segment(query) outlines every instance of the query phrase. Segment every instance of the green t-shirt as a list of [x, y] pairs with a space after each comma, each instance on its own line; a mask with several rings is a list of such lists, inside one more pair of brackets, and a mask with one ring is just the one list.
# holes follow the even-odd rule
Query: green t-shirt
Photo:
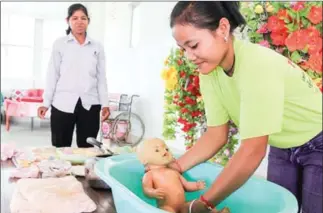
[[289, 148], [302, 145], [319, 133], [322, 129], [322, 95], [319, 89], [311, 79], [301, 68], [289, 61], [289, 59], [271, 49], [246, 41], [242, 41], [234, 38], [235, 64], [235, 69], [232, 77], [227, 76], [220, 66], [207, 75], [200, 74], [200, 84], [201, 92], [205, 106], [207, 122], [208, 126], [216, 126], [224, 124], [230, 119], [238, 126], [241, 140], [265, 135], [269, 135], [269, 144], [275, 147], [282, 148]]

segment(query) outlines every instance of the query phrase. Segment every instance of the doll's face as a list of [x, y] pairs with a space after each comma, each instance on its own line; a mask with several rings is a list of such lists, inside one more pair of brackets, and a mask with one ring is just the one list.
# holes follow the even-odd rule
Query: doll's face
[[166, 165], [170, 163], [173, 159], [173, 156], [169, 150], [167, 146], [163, 140], [156, 138], [155, 138], [144, 141], [137, 153], [139, 158], [143, 164], [148, 165]]

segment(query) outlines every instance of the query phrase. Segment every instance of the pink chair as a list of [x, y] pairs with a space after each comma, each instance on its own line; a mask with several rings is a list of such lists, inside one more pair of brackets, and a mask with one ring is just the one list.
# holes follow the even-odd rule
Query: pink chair
[[25, 102], [33, 102], [42, 103], [43, 101], [43, 91], [44, 93], [43, 89], [31, 89], [26, 91], [26, 96], [23, 96], [20, 100], [20, 101]]
[[10, 125], [10, 118], [11, 116], [18, 117], [31, 117], [32, 121], [31, 125], [31, 129], [33, 129], [33, 121], [34, 117], [38, 117], [37, 112], [38, 107], [42, 105], [43, 101], [42, 94], [43, 96], [43, 89], [29, 89], [27, 90], [15, 90], [11, 95], [11, 97], [5, 99], [4, 101], [4, 105], [6, 117], [6, 130], [9, 131]]

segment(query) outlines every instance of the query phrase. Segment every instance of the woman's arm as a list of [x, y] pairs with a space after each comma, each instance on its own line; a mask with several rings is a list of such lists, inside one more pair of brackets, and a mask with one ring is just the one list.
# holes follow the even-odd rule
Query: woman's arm
[[45, 107], [48, 108], [51, 106], [56, 88], [57, 82], [59, 78], [59, 70], [61, 62], [61, 57], [60, 53], [58, 49], [60, 40], [56, 40], [52, 48], [52, 51], [48, 67], [46, 79], [46, 87], [43, 94], [44, 102], [43, 102]]
[[219, 204], [225, 198], [236, 190], [245, 183], [258, 167], [262, 160], [266, 154], [266, 150], [268, 142], [268, 136], [257, 137], [243, 140], [241, 145], [237, 152], [234, 155], [227, 165], [220, 174], [209, 190], [205, 193], [204, 198], [215, 205]]
[[105, 63], [105, 54], [103, 46], [100, 43], [99, 46], [100, 48], [98, 58], [97, 70], [98, 76], [97, 74], [98, 86], [98, 92], [101, 106], [104, 107], [108, 107], [108, 93], [107, 82], [106, 78], [107, 78], [106, 74]]
[[[184, 155], [180, 157], [177, 161], [183, 171], [185, 171], [193, 167], [198, 164], [206, 161], [212, 157], [227, 143], [228, 137], [228, 123], [222, 125], [214, 127], [208, 127], [207, 131], [206, 131], [193, 147], [188, 150]], [[169, 166], [176, 168], [176, 163], [173, 163]]]

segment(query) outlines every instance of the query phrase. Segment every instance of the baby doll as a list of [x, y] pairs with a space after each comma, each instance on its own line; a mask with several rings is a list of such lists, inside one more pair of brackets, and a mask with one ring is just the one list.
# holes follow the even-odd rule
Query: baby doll
[[147, 140], [143, 141], [137, 148], [137, 154], [138, 158], [145, 166], [149, 166], [150, 170], [145, 173], [142, 182], [144, 194], [149, 197], [157, 199], [158, 207], [166, 211], [173, 213], [178, 213], [180, 209], [185, 203], [185, 191], [195, 191], [200, 190], [205, 188], [205, 184], [203, 181], [191, 182], [187, 181], [180, 173], [166, 166], [174, 159], [167, 146], [163, 140], [156, 138]]

